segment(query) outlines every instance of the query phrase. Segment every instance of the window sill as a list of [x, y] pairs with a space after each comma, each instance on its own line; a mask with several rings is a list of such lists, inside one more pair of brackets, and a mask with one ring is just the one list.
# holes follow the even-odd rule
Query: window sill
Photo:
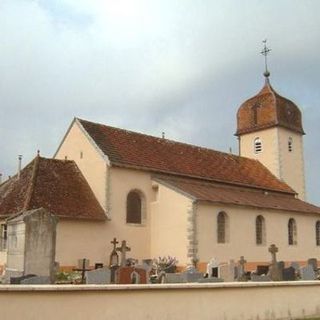
[[126, 223], [127, 226], [134, 227], [146, 227], [146, 223], [142, 222], [143, 223]]

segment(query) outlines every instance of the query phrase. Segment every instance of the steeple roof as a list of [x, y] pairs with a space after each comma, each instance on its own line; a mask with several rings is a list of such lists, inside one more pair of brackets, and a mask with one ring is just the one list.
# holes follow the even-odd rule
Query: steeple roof
[[304, 135], [301, 113], [297, 105], [290, 100], [281, 96], [274, 90], [270, 83], [269, 74], [265, 74], [265, 84], [258, 94], [244, 102], [238, 110], [237, 117], [237, 130], [236, 135], [239, 135], [277, 126], [285, 128]]

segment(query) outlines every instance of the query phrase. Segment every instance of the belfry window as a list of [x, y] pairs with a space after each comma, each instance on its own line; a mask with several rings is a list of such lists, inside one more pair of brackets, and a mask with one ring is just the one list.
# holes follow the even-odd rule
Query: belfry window
[[288, 151], [291, 152], [293, 151], [293, 141], [292, 137], [289, 137], [288, 142]]
[[256, 217], [256, 243], [257, 245], [261, 245], [265, 244], [265, 220], [263, 216], [260, 215]]
[[143, 217], [144, 203], [144, 199], [142, 193], [138, 191], [130, 191], [127, 197], [127, 204], [126, 221], [127, 223], [140, 224], [142, 223]]
[[316, 238], [316, 245], [319, 246], [320, 246], [320, 221], [317, 221], [315, 226]]
[[256, 153], [257, 154], [262, 152], [262, 142], [260, 138], [258, 136], [256, 139], [255, 137], [254, 144], [254, 153]]
[[217, 217], [217, 242], [220, 243], [226, 243], [228, 239], [228, 217], [226, 213], [224, 212], [219, 212], [218, 216]]
[[288, 222], [288, 244], [291, 245], [297, 245], [297, 228], [295, 220], [292, 218], [290, 218]]

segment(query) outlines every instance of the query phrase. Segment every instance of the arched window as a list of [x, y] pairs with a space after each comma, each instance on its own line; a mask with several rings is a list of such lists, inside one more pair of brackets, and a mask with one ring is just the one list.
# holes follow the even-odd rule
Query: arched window
[[295, 220], [292, 218], [290, 218], [288, 222], [288, 244], [291, 245], [296, 245], [297, 243], [297, 228]]
[[130, 191], [127, 197], [127, 203], [126, 222], [128, 223], [141, 224], [142, 222], [143, 214], [143, 206], [144, 208], [143, 198], [142, 194], [138, 191]]
[[256, 243], [257, 245], [261, 245], [265, 244], [266, 240], [265, 242], [266, 235], [265, 232], [265, 220], [263, 216], [260, 215], [256, 217]]
[[289, 137], [288, 142], [288, 151], [291, 152], [293, 151], [293, 141], [292, 137]]
[[217, 242], [220, 243], [224, 243], [228, 242], [228, 217], [226, 213], [224, 212], [219, 212], [218, 216], [217, 217]]
[[260, 138], [258, 137], [254, 139], [254, 153], [256, 153], [257, 154], [262, 152], [262, 142]]
[[316, 245], [319, 246], [320, 246], [320, 221], [317, 221], [316, 224], [315, 228], [316, 234]]

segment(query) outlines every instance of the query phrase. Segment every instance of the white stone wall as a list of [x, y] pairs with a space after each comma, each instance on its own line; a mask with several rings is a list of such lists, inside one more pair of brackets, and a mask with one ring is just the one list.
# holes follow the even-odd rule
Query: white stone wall
[[[275, 244], [279, 249], [277, 256], [278, 260], [291, 261], [303, 261], [313, 257], [319, 257], [320, 251], [320, 246], [316, 246], [315, 226], [316, 221], [320, 220], [320, 215], [293, 213], [282, 211], [235, 206], [221, 205], [199, 204], [197, 214], [199, 259], [203, 262], [208, 261], [215, 256], [221, 262], [225, 262], [231, 259], [238, 260], [243, 255], [248, 262], [268, 262], [271, 258], [268, 248], [271, 244]], [[217, 216], [220, 211], [225, 211], [229, 218], [229, 241], [226, 243], [217, 243]], [[257, 215], [261, 215], [265, 218], [266, 234], [266, 243], [263, 245], [256, 245], [255, 223]], [[297, 245], [288, 245], [288, 222], [290, 218], [294, 218], [297, 225]]]
[[0, 286], [1, 319], [47, 320], [66, 319], [80, 320], [87, 319], [101, 320], [110, 319], [129, 320], [144, 319], [157, 320], [161, 319], [190, 320], [198, 319], [205, 320], [237, 320], [250, 319], [254, 320], [289, 319], [300, 319], [312, 316], [320, 317], [320, 281], [311, 281], [309, 282], [247, 283], [188, 284], [154, 285], [93, 285], [71, 286], [60, 285], [54, 286], [38, 285]]

